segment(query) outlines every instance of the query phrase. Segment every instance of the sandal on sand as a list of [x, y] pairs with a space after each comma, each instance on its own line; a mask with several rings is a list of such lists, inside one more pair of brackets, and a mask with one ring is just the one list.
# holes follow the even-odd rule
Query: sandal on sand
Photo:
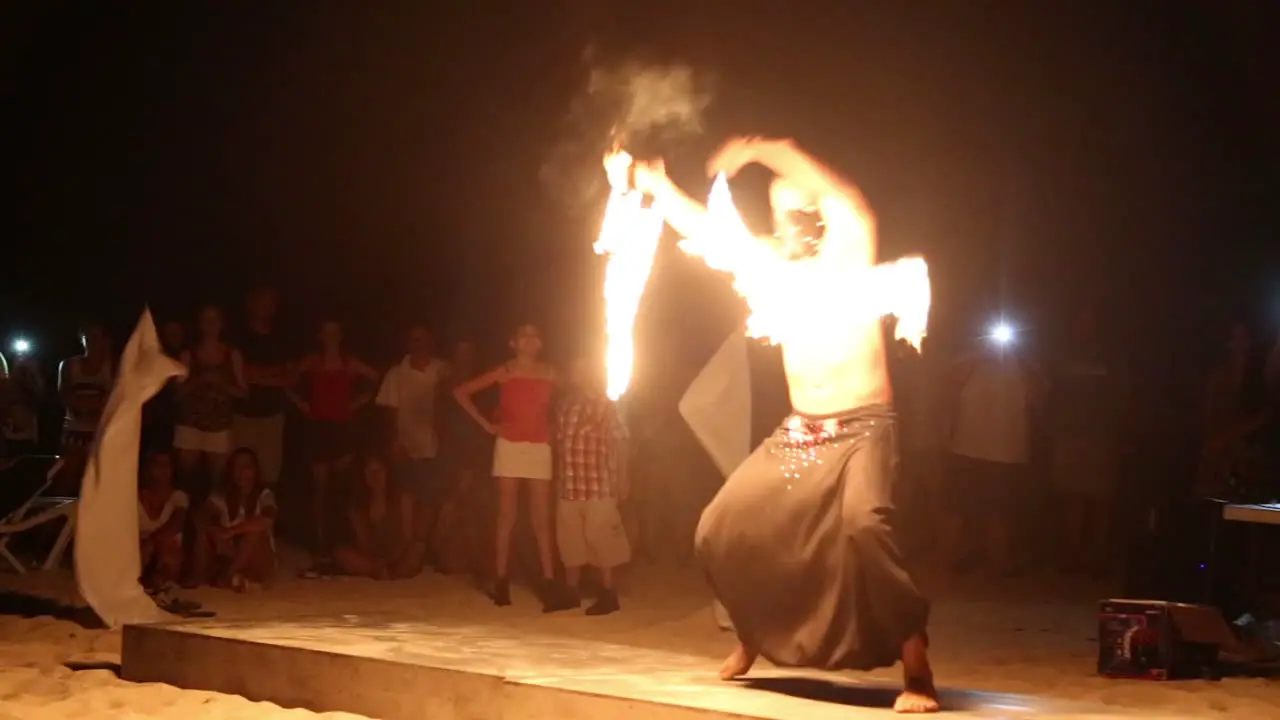
[[298, 573], [299, 579], [322, 580], [332, 579], [337, 574], [337, 569], [332, 562], [322, 560], [316, 562], [309, 568]]
[[159, 606], [165, 611], [185, 619], [208, 618], [216, 617], [216, 612], [201, 608], [198, 603], [193, 603], [190, 601], [175, 598], [171, 604]]
[[217, 614], [212, 611], [204, 610], [199, 602], [192, 600], [180, 598], [175, 595], [173, 586], [166, 586], [149, 593], [153, 601], [163, 610], [174, 615], [185, 618], [203, 618], [212, 617]]

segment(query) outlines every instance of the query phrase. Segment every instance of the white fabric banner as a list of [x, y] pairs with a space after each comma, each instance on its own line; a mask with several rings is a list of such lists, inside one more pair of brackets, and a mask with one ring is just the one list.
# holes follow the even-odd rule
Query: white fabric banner
[[748, 340], [742, 331], [731, 334], [694, 380], [679, 402], [679, 413], [726, 478], [747, 458], [751, 450], [752, 404], [750, 369], [748, 354]]
[[[748, 340], [742, 330], [730, 335], [694, 380], [679, 402], [679, 412], [706, 451], [726, 478], [747, 458], [751, 450], [752, 402]], [[724, 607], [717, 601], [713, 601], [713, 614], [717, 625], [721, 630], [731, 631], [735, 628]]]
[[118, 377], [107, 402], [89, 456], [78, 505], [75, 544], [75, 570], [80, 593], [106, 625], [114, 629], [122, 624], [163, 621], [174, 618], [160, 609], [140, 586], [140, 554], [137, 487], [143, 404], [162, 389], [171, 377], [186, 375], [182, 365], [164, 354], [149, 310], [144, 311], [119, 360]]

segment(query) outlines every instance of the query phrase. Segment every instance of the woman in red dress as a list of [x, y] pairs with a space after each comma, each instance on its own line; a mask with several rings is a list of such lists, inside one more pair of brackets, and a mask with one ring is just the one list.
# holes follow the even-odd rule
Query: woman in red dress
[[[542, 341], [539, 328], [530, 322], [519, 326], [510, 342], [514, 355], [513, 359], [456, 387], [453, 395], [466, 412], [488, 433], [495, 436], [492, 473], [498, 483], [498, 508], [495, 529], [495, 582], [491, 598], [498, 606], [511, 604], [508, 575], [511, 536], [517, 521], [519, 491], [522, 485], [528, 488], [530, 499], [530, 518], [538, 549], [544, 610], [549, 612], [567, 607], [567, 594], [556, 584], [552, 527], [553, 467], [550, 428], [551, 401], [557, 380], [556, 370], [540, 359]], [[474, 404], [472, 396], [493, 385], [499, 385], [500, 395], [497, 423], [485, 417]]]

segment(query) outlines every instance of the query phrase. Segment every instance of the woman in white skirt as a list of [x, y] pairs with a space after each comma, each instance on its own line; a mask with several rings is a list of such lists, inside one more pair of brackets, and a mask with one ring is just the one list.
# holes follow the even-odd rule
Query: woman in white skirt
[[[542, 343], [539, 328], [530, 322], [518, 327], [510, 342], [514, 355], [512, 360], [455, 388], [453, 395], [470, 416], [488, 432], [496, 436], [492, 474], [498, 482], [498, 507], [495, 531], [495, 585], [491, 596], [496, 605], [505, 606], [511, 603], [508, 576], [511, 537], [517, 518], [520, 485], [529, 487], [531, 524], [538, 547], [543, 586], [541, 592], [545, 611], [557, 610], [567, 599], [567, 594], [556, 584], [551, 516], [553, 465], [550, 431], [551, 402], [557, 379], [554, 369], [539, 359]], [[493, 422], [479, 411], [472, 400], [472, 395], [496, 384], [501, 388], [497, 422]]]
[[224, 322], [221, 309], [207, 305], [201, 311], [199, 318], [200, 339], [192, 349], [184, 351], [180, 358], [189, 373], [178, 388], [178, 414], [174, 434], [174, 443], [184, 484], [196, 503], [201, 502], [208, 493], [212, 479], [220, 476], [227, 457], [232, 450], [231, 428], [234, 398], [244, 396], [246, 389], [241, 354], [222, 340]]

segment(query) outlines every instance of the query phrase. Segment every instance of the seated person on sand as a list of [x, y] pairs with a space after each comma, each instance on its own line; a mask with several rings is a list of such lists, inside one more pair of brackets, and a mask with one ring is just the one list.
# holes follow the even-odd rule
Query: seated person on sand
[[174, 463], [170, 452], [154, 451], [147, 454], [141, 468], [138, 493], [138, 520], [141, 548], [142, 586], [150, 591], [159, 590], [178, 581], [183, 565], [183, 534], [189, 503], [187, 494], [174, 486]]
[[400, 579], [413, 577], [421, 573], [426, 563], [426, 541], [420, 537], [416, 506], [412, 495], [392, 482], [387, 460], [371, 454], [361, 464], [361, 483], [357, 489], [348, 516], [348, 540], [334, 549], [334, 561], [342, 574], [383, 579]]
[[266, 585], [274, 578], [276, 560], [273, 532], [277, 509], [273, 493], [263, 482], [256, 454], [246, 448], [239, 448], [231, 454], [218, 487], [212, 493], [195, 518], [196, 537], [186, 587], [208, 584], [244, 592], [250, 582]]

